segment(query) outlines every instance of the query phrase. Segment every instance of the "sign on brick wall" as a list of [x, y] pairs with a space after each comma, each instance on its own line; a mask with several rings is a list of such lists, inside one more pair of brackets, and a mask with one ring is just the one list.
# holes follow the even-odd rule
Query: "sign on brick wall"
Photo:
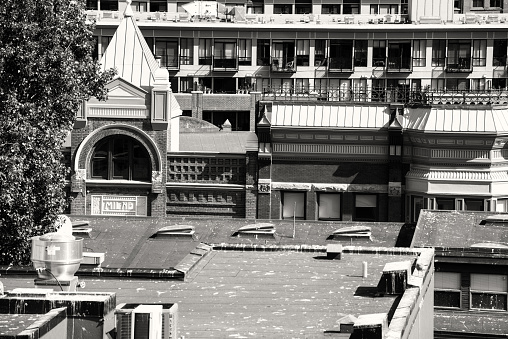
[[147, 197], [139, 196], [123, 196], [101, 195], [92, 195], [92, 202], [91, 215], [108, 215], [131, 216], [147, 216]]

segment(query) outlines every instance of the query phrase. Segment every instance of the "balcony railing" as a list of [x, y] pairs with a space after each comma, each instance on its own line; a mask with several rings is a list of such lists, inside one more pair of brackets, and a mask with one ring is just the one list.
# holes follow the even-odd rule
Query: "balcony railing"
[[446, 71], [449, 72], [470, 72], [472, 71], [471, 64], [471, 59], [469, 58], [463, 58], [453, 59], [449, 58], [447, 64]]
[[411, 59], [409, 58], [403, 58], [399, 56], [400, 57], [389, 57], [388, 60], [388, 64], [387, 71], [390, 72], [410, 72], [411, 70]]
[[353, 66], [352, 59], [350, 58], [331, 58], [333, 57], [329, 58], [329, 66], [328, 70], [331, 72], [352, 72], [353, 70]]
[[295, 61], [294, 57], [286, 57], [280, 58], [276, 57], [272, 57], [270, 71], [276, 73], [295, 73], [296, 71]]
[[237, 62], [237, 58], [218, 58], [214, 57], [213, 62], [213, 69], [216, 71], [234, 71], [238, 70]]
[[508, 105], [508, 90], [434, 90], [428, 89], [412, 90], [402, 87], [392, 87], [388, 88], [368, 87], [349, 88], [345, 87], [305, 87], [295, 88], [281, 87], [275, 88], [273, 87], [263, 88], [263, 100], [286, 101], [320, 101], [343, 102], [364, 102], [397, 103], [409, 106], [452, 105], [491, 105], [495, 104]]

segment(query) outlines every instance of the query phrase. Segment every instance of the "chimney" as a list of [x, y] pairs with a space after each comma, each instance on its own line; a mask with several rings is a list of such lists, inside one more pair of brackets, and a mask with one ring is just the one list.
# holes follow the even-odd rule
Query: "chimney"
[[378, 289], [379, 293], [384, 294], [390, 295], [399, 294], [403, 294], [407, 286], [408, 277], [410, 276], [411, 262], [409, 261], [404, 261], [400, 262], [396, 262], [388, 263], [384, 266], [382, 276], [380, 281], [378, 285]]
[[354, 324], [353, 329], [353, 335], [350, 337], [365, 339], [384, 339], [388, 329], [387, 313], [378, 313], [376, 314], [360, 315], [357, 320]]

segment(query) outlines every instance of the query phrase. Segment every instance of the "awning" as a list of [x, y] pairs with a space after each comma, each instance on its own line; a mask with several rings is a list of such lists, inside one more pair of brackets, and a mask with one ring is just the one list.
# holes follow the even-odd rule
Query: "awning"
[[271, 124], [274, 128], [276, 126], [313, 127], [362, 128], [371, 128], [376, 129], [388, 127], [390, 119], [390, 111], [388, 106], [375, 105], [338, 105], [334, 106], [330, 105], [317, 105], [295, 104], [293, 105], [273, 105], [271, 117]]

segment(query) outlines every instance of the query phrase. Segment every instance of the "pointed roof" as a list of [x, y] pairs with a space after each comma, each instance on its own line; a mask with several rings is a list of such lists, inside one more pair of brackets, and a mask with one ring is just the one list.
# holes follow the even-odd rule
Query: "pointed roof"
[[101, 59], [101, 67], [102, 71], [112, 68], [117, 68], [117, 75], [137, 86], [142, 87], [149, 87], [154, 84], [157, 72], [157, 77], [164, 77], [163, 72], [167, 73], [167, 70], [160, 68], [141, 32], [135, 23], [133, 16], [131, 16], [126, 12], [124, 18], [119, 25], [106, 50]]

